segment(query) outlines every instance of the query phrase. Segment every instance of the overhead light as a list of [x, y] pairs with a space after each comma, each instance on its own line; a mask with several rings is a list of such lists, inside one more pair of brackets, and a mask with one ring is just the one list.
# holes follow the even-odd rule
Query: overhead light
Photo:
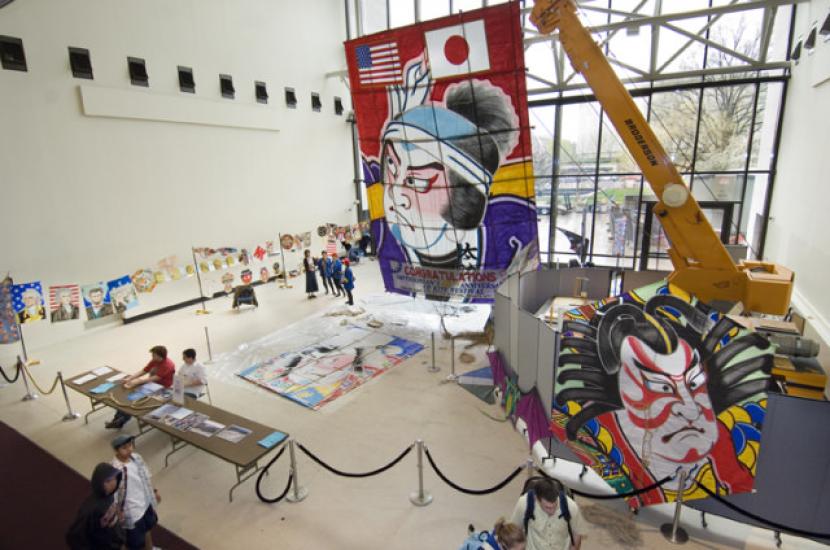
[[177, 66], [180, 89], [180, 91], [188, 93], [195, 93], [195, 82], [192, 68], [181, 66]]
[[265, 83], [260, 81], [255, 81], [255, 90], [256, 100], [258, 103], [267, 104], [269, 97], [267, 91], [267, 87]]
[[294, 88], [285, 87], [285, 100], [287, 108], [296, 108], [297, 104], [297, 99], [296, 94]]
[[235, 95], [235, 89], [233, 85], [232, 79], [231, 75], [221, 74], [219, 75], [220, 83], [220, 90], [222, 97], [230, 99], [234, 99]]

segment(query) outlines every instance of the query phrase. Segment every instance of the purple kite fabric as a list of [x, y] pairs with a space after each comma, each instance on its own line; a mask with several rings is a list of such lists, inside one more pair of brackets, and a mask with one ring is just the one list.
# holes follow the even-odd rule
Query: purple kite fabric
[[549, 426], [550, 421], [536, 389], [535, 388], [520, 398], [516, 410], [516, 415], [524, 421], [527, 427], [529, 442], [531, 449], [536, 441], [553, 436]]
[[496, 386], [503, 390], [505, 386], [505, 380], [506, 376], [504, 363], [502, 358], [500, 352], [496, 351], [486, 352], [492, 368], [493, 379]]

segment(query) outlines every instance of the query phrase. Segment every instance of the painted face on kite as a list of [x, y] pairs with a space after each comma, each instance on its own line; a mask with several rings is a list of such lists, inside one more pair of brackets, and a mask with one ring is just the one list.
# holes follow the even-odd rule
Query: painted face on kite
[[621, 368], [619, 381], [621, 397], [626, 411], [617, 414], [624, 431], [631, 433], [637, 430], [645, 430], [651, 456], [679, 465], [697, 462], [707, 455], [715, 445], [718, 436], [717, 423], [707, 388], [706, 377], [697, 353], [682, 338], [673, 353], [661, 355], [635, 336], [626, 336], [620, 348]]
[[447, 233], [454, 230], [443, 216], [451, 206], [447, 170], [437, 157], [412, 143], [387, 141], [384, 147], [383, 159], [383, 180], [385, 185], [384, 204], [387, 220], [396, 239], [404, 245], [430, 255], [442, 254], [451, 251], [455, 245], [449, 242]]

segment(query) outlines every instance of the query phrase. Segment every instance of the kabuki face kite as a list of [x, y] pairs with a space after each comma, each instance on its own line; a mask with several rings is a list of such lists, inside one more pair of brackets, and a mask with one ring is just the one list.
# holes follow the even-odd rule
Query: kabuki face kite
[[345, 43], [372, 226], [371, 230], [386, 288], [390, 291], [437, 300], [494, 301], [495, 290], [509, 272], [532, 268], [539, 262], [530, 140], [528, 128], [523, 54], [518, 4], [511, 3], [439, 19], [356, 39]]
[[[653, 487], [632, 501], [632, 507], [674, 500], [677, 495], [677, 474], [683, 470], [687, 475], [683, 499], [707, 497], [701, 486], [722, 495], [752, 490], [766, 402], [766, 392], [772, 360], [772, 348], [764, 338], [664, 282], [565, 313], [554, 390], [553, 433], [620, 493]], [[654, 485], [668, 477], [671, 481], [660, 487]]]
[[617, 416], [623, 432], [631, 434], [649, 433], [651, 452], [662, 460], [678, 464], [697, 463], [710, 452], [718, 437], [717, 424], [706, 384], [706, 376], [697, 353], [682, 339], [672, 354], [659, 354], [635, 336], [628, 336], [623, 340], [621, 351], [620, 393], [626, 412]]

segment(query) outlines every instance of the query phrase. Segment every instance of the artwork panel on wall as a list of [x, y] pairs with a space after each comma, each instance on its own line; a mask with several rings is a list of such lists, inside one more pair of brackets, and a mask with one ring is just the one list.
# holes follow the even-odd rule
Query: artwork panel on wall
[[49, 288], [49, 302], [50, 318], [53, 323], [80, 319], [80, 297], [81, 295], [80, 286], [76, 284], [67, 284], [65, 285], [51, 285]]
[[14, 310], [17, 316], [17, 320], [20, 325], [44, 320], [46, 317], [42, 287], [39, 281], [26, 283], [13, 285], [12, 290], [12, 297]]

